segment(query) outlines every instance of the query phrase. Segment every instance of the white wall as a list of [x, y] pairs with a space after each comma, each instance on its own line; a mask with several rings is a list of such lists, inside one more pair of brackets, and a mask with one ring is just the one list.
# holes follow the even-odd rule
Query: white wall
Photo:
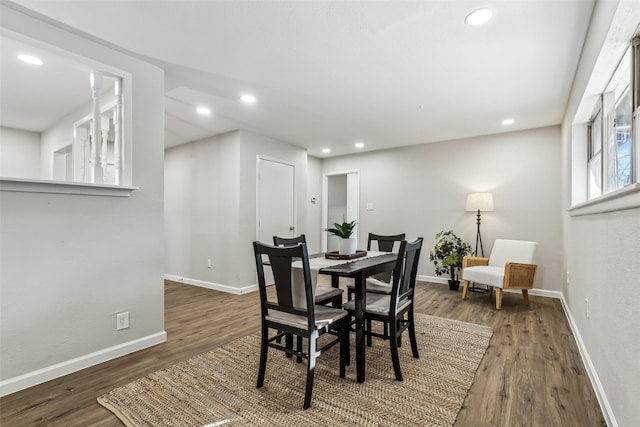
[[[307, 197], [306, 201], [307, 207], [307, 225], [305, 229], [307, 244], [310, 253], [317, 253], [321, 251], [321, 236], [322, 230], [321, 226], [322, 218], [322, 160], [316, 157], [308, 156], [307, 159], [308, 172], [307, 177]], [[310, 201], [312, 197], [315, 197], [315, 202]]]
[[40, 142], [41, 136], [39, 133], [5, 127], [0, 127], [0, 176], [3, 177], [33, 179], [40, 179]]
[[560, 201], [560, 127], [551, 127], [385, 150], [323, 160], [323, 173], [356, 169], [360, 169], [360, 207], [373, 202], [374, 211], [360, 210], [359, 240], [365, 242], [369, 232], [380, 234], [394, 234], [406, 232], [408, 240], [420, 236], [425, 238], [419, 269], [419, 275], [435, 276], [433, 265], [428, 261], [428, 256], [435, 243], [435, 235], [438, 231], [452, 229], [463, 239], [475, 247], [476, 225], [476, 213], [464, 211], [468, 192], [489, 191], [494, 193], [495, 211], [483, 213], [481, 229], [484, 245], [485, 255], [489, 255], [495, 238], [506, 238], [537, 241], [539, 245], [537, 258], [539, 267], [536, 285], [539, 289], [560, 290], [562, 285], [562, 251]]
[[[189, 283], [237, 293], [246, 292], [255, 289], [256, 277], [251, 243], [256, 239], [256, 172], [258, 155], [283, 161], [295, 165], [296, 226], [299, 233], [305, 233], [307, 228], [307, 157], [304, 149], [246, 131], [236, 131], [224, 135], [205, 139], [167, 150], [165, 172], [167, 184], [166, 197], [166, 268], [167, 277]], [[212, 269], [206, 268], [206, 261], [212, 258]]]
[[[4, 28], [52, 44], [73, 53], [115, 66], [132, 74], [133, 90], [133, 184], [139, 187], [130, 197], [121, 197], [0, 191], [0, 350], [0, 392], [10, 392], [165, 340], [164, 323], [163, 242], [163, 112], [164, 81], [163, 72], [158, 68], [16, 11], [1, 4], [0, 22]], [[116, 331], [116, 312], [130, 312], [130, 329]]]
[[[637, 358], [640, 353], [640, 330], [637, 326], [640, 304], [638, 288], [640, 272], [640, 196], [638, 192], [630, 192], [612, 201], [592, 205], [588, 211], [579, 208], [567, 211], [575, 203], [585, 200], [586, 160], [586, 135], [583, 130], [592, 98], [602, 91], [631, 38], [640, 25], [640, 2], [600, 2], [596, 6], [562, 125], [562, 199], [563, 235], [569, 281], [564, 286], [563, 292], [570, 321], [609, 426], [640, 426], [640, 413], [636, 410], [640, 391], [640, 365]], [[626, 210], [612, 210], [612, 202], [626, 205]], [[589, 316], [585, 307], [585, 299], [589, 299]]]
[[[236, 262], [235, 243], [238, 238], [240, 223], [239, 213], [240, 183], [238, 178], [240, 149], [239, 132], [232, 132], [166, 150], [165, 163], [165, 239], [166, 245], [165, 258], [166, 274], [213, 283], [236, 287], [241, 284], [238, 274], [238, 269], [232, 267]], [[212, 259], [212, 268], [207, 267], [207, 259]]]

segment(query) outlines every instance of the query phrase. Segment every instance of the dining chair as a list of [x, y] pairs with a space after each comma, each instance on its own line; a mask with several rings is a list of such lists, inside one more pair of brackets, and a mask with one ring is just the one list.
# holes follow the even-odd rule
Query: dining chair
[[[419, 358], [416, 338], [414, 318], [414, 293], [418, 264], [423, 240], [420, 236], [413, 242], [402, 241], [400, 245], [392, 279], [392, 292], [388, 294], [383, 294], [367, 292], [364, 318], [366, 323], [365, 332], [369, 346], [372, 337], [382, 338], [390, 341], [390, 349], [396, 380], [403, 381], [399, 358], [399, 349], [402, 333], [408, 328], [413, 357]], [[355, 300], [349, 300], [343, 307], [353, 316], [355, 310]], [[374, 332], [372, 328], [372, 321], [382, 322], [384, 326], [382, 333]]]
[[[330, 304], [335, 308], [339, 308], [342, 306], [343, 290], [339, 288], [328, 286], [317, 285], [315, 293], [315, 303], [319, 305], [325, 305]], [[273, 241], [275, 246], [281, 246], [288, 247], [297, 245], [300, 243], [306, 243], [306, 238], [304, 233], [299, 236], [293, 237], [285, 237], [273, 236]]]
[[[276, 247], [257, 242], [253, 242], [260, 298], [261, 314], [261, 346], [257, 388], [261, 388], [264, 384], [267, 363], [268, 349], [273, 348], [307, 360], [305, 395], [303, 409], [309, 408], [312, 394], [316, 358], [335, 344], [340, 344], [340, 378], [345, 377], [348, 354], [348, 337], [349, 316], [345, 310], [315, 304], [307, 248], [305, 243], [289, 247]], [[308, 339], [306, 352], [300, 348], [294, 349], [289, 346], [279, 344], [276, 340], [286, 334]], [[263, 256], [267, 257], [273, 272], [276, 290], [274, 297], [268, 297], [265, 279]], [[304, 283], [297, 283], [292, 280], [292, 263], [299, 260], [302, 264]], [[318, 348], [318, 338], [330, 331], [336, 331], [337, 335], [323, 342], [322, 347]], [[269, 337], [270, 330], [275, 330], [275, 335]]]
[[537, 265], [533, 263], [537, 243], [528, 241], [496, 239], [489, 258], [470, 256], [463, 257], [462, 272], [464, 283], [462, 294], [462, 299], [466, 299], [470, 282], [484, 284], [489, 286], [489, 295], [492, 296], [494, 287], [496, 295], [495, 308], [500, 311], [502, 304], [502, 289], [520, 289], [523, 295], [525, 305], [529, 305], [528, 290], [533, 288], [537, 269]]
[[[392, 252], [395, 244], [399, 243], [405, 239], [405, 233], [394, 235], [380, 235], [369, 232], [367, 246], [367, 251], [373, 250], [371, 248], [377, 246], [377, 250], [381, 252]], [[381, 273], [368, 278], [365, 285], [368, 292], [386, 294], [390, 294], [392, 290], [392, 285], [391, 283], [392, 271]], [[348, 300], [351, 300], [356, 287], [352, 284], [347, 285]], [[371, 244], [375, 242], [375, 246]]]

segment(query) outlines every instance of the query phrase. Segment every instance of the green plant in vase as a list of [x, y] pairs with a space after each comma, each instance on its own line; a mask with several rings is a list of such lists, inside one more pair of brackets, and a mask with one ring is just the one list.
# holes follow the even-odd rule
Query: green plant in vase
[[447, 231], [441, 231], [436, 234], [436, 243], [429, 256], [430, 260], [434, 263], [435, 268], [435, 272], [438, 276], [449, 275], [449, 286], [451, 290], [457, 290], [459, 286], [459, 276], [462, 266], [462, 261], [465, 256], [472, 254], [471, 246], [454, 234], [452, 230]]
[[337, 222], [333, 224], [332, 228], [328, 228], [326, 231], [341, 238], [340, 245], [339, 254], [344, 255], [350, 255], [356, 252], [356, 239], [351, 237], [357, 224], [356, 220], [348, 222], [343, 217], [343, 222], [339, 223]]

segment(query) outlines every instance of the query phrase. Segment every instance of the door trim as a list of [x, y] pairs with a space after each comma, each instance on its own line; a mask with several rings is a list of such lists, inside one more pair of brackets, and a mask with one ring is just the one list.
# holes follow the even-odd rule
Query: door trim
[[[327, 173], [323, 173], [322, 186], [322, 208], [321, 225], [322, 229], [321, 234], [321, 252], [327, 252], [327, 241], [328, 237], [326, 231], [324, 231], [327, 226], [328, 214], [328, 178], [331, 176], [355, 174], [356, 186], [355, 184], [354, 194], [347, 193], [348, 205], [351, 203], [354, 208], [354, 217], [353, 219], [359, 222], [359, 190], [360, 186], [359, 173], [359, 169]], [[357, 224], [355, 233], [356, 241], [359, 242], [359, 225]]]

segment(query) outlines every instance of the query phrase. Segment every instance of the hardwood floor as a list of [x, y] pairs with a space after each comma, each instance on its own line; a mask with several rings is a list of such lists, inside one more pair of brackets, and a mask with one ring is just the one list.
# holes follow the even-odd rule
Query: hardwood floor
[[[476, 377], [457, 419], [456, 426], [606, 426], [559, 300], [530, 296], [531, 306], [524, 306], [521, 294], [504, 293], [502, 311], [496, 311], [487, 294], [470, 293], [466, 301], [461, 301], [460, 292], [449, 291], [447, 285], [428, 283], [417, 283], [416, 312], [492, 326], [495, 334], [479, 367]], [[167, 281], [165, 289], [165, 322], [168, 339], [166, 343], [0, 398], [0, 426], [122, 426], [117, 418], [97, 404], [96, 398], [112, 389], [152, 372], [259, 330], [258, 293], [237, 296]]]

